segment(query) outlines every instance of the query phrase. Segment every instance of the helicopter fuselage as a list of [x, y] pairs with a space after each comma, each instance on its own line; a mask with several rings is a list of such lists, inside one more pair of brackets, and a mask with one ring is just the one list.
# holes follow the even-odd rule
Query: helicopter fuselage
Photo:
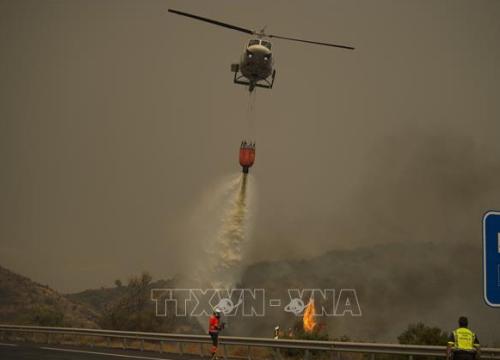
[[274, 62], [271, 49], [271, 42], [260, 38], [256, 39], [254, 38], [249, 41], [245, 48], [243, 53], [240, 58], [240, 62], [236, 64], [231, 64], [231, 71], [234, 72], [234, 83], [248, 86], [250, 93], [254, 90], [255, 87], [272, 88], [276, 72], [273, 68]]
[[259, 44], [251, 45], [246, 47], [244, 53], [241, 55], [239, 68], [242, 74], [251, 82], [257, 82], [268, 78], [272, 74], [273, 68], [273, 59], [271, 50], [264, 46]]

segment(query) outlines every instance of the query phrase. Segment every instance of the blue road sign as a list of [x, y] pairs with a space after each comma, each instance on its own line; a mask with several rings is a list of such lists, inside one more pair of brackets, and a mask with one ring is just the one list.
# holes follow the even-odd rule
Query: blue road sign
[[500, 307], [500, 212], [490, 211], [483, 216], [483, 254], [484, 298], [487, 304], [494, 307]]

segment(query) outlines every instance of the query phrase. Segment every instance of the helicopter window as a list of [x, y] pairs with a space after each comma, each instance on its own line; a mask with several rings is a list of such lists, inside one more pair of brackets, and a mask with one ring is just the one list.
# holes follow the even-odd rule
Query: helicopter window
[[261, 41], [261, 44], [270, 50], [271, 50], [271, 43], [267, 41]]
[[252, 39], [254, 40], [250, 40], [248, 44], [248, 46], [257, 45], [259, 45], [259, 40], [257, 39]]

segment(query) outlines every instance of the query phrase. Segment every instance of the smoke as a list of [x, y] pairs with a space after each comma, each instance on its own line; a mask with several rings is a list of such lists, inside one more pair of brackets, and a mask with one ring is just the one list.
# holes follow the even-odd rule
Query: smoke
[[[493, 141], [487, 142], [478, 141], [477, 136], [447, 129], [434, 128], [432, 132], [414, 129], [396, 132], [377, 142], [372, 142], [371, 151], [367, 153], [361, 175], [346, 200], [341, 203], [342, 212], [327, 219], [330, 226], [324, 225], [319, 217], [314, 223], [325, 227], [329, 241], [320, 243], [334, 249], [314, 258], [302, 260], [288, 259], [266, 263], [256, 263], [248, 269], [243, 278], [244, 287], [269, 289], [274, 297], [280, 297], [289, 288], [356, 288], [363, 315], [359, 317], [333, 317], [326, 319], [330, 334], [336, 337], [345, 334], [354, 339], [384, 341], [394, 341], [409, 323], [420, 321], [450, 331], [455, 327], [458, 316], [467, 314], [473, 328], [485, 343], [498, 342], [499, 312], [485, 305], [482, 299], [481, 218], [486, 210], [498, 208], [500, 196], [497, 179], [500, 175], [498, 144]], [[283, 328], [291, 325], [295, 319], [280, 309], [261, 319], [249, 319], [237, 329], [243, 334], [258, 336], [269, 333], [277, 323]], [[286, 240], [296, 245], [299, 234]], [[316, 241], [317, 233], [310, 232], [310, 243]]]

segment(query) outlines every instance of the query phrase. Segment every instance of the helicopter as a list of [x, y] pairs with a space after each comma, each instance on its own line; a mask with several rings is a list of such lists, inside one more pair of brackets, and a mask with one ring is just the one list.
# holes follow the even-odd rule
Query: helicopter
[[250, 93], [257, 87], [272, 89], [276, 73], [276, 69], [274, 69], [274, 57], [272, 54], [272, 44], [268, 39], [274, 38], [317, 45], [341, 48], [343, 49], [354, 50], [354, 47], [350, 46], [300, 39], [265, 33], [265, 28], [259, 31], [256, 31], [215, 20], [173, 9], [168, 9], [168, 12], [224, 27], [251, 35], [252, 37], [245, 46], [243, 54], [241, 55], [239, 63], [235, 63], [231, 64], [231, 72], [235, 72], [233, 82], [241, 85], [248, 86]]

